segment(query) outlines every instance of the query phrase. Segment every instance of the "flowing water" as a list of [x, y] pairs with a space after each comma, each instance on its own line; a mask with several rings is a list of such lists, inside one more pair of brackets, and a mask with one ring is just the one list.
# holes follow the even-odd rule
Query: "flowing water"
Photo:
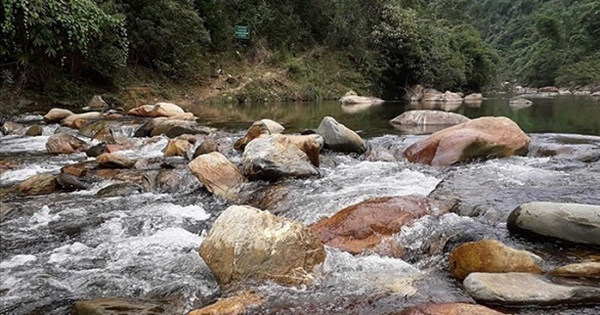
[[[487, 238], [498, 239], [512, 246], [529, 250], [543, 257], [548, 267], [587, 260], [600, 261], [600, 250], [543, 240], [530, 240], [508, 234], [505, 223], [509, 212], [521, 203], [533, 201], [577, 202], [600, 205], [600, 103], [589, 97], [560, 97], [552, 99], [534, 99], [534, 106], [520, 109], [510, 108], [505, 96], [491, 96], [478, 106], [445, 107], [471, 117], [504, 115], [514, 120], [533, 137], [529, 155], [441, 168], [434, 168], [407, 163], [402, 156], [403, 149], [426, 136], [408, 134], [389, 125], [388, 120], [406, 110], [424, 105], [392, 103], [371, 107], [343, 107], [335, 102], [245, 105], [219, 107], [193, 106], [187, 108], [198, 115], [200, 123], [219, 128], [212, 136], [220, 143], [220, 149], [233, 163], [240, 163], [240, 156], [230, 146], [254, 120], [269, 118], [282, 122], [289, 133], [317, 127], [323, 116], [329, 115], [360, 133], [367, 141], [370, 150], [362, 156], [326, 152], [322, 154], [321, 177], [312, 179], [290, 180], [266, 189], [267, 183], [249, 183], [245, 188], [274, 198], [269, 210], [279, 215], [309, 224], [335, 213], [345, 207], [375, 196], [432, 195], [442, 198], [458, 198], [462, 201], [458, 212], [435, 218], [427, 216], [402, 229], [394, 239], [409, 250], [404, 260], [371, 255], [355, 256], [327, 247], [327, 261], [314, 273], [315, 285], [307, 288], [291, 288], [267, 283], [255, 289], [267, 296], [267, 302], [250, 313], [257, 314], [391, 314], [409, 306], [437, 302], [473, 302], [447, 271], [448, 251], [463, 242]], [[105, 297], [130, 297], [149, 300], [165, 305], [170, 313], [184, 313], [212, 302], [222, 294], [207, 267], [198, 254], [198, 248], [212, 223], [229, 204], [210, 195], [187, 170], [184, 158], [170, 158], [167, 163], [179, 176], [178, 186], [168, 191], [150, 183], [142, 192], [113, 197], [99, 197], [97, 192], [119, 180], [109, 179], [92, 182], [88, 190], [31, 197], [0, 193], [2, 200], [0, 212], [0, 314], [68, 314], [75, 300]], [[63, 165], [90, 160], [83, 154], [52, 156], [45, 154], [45, 143], [57, 125], [48, 125], [41, 137], [0, 136], [0, 159], [17, 165], [0, 174], [0, 189], [5, 189], [35, 174], [59, 172]], [[167, 138], [159, 137], [153, 141], [134, 139], [134, 149], [123, 151], [129, 157], [160, 161]], [[503, 310], [521, 314], [599, 314], [599, 306], [544, 309], [529, 308]], [[112, 129], [120, 138], [130, 138], [138, 124], [126, 121]], [[148, 177], [156, 176], [160, 168], [146, 172]], [[36, 116], [25, 119], [27, 124], [35, 123]]]

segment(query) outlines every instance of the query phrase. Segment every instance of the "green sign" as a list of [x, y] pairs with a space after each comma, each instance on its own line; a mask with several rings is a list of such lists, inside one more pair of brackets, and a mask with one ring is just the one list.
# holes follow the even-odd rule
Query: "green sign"
[[247, 40], [250, 39], [250, 27], [248, 26], [235, 26], [235, 38], [238, 39], [243, 39]]

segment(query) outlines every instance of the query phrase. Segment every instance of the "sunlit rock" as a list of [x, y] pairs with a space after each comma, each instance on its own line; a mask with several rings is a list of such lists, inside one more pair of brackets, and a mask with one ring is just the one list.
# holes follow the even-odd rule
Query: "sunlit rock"
[[410, 126], [421, 125], [443, 125], [450, 126], [455, 125], [469, 121], [470, 119], [460, 114], [431, 110], [412, 110], [403, 113], [390, 121], [391, 125], [406, 125]]
[[257, 306], [263, 303], [264, 299], [262, 296], [256, 293], [248, 291], [244, 291], [233, 296], [221, 299], [215, 303], [200, 309], [189, 312], [187, 315], [235, 315], [244, 314], [248, 308]]
[[208, 191], [220, 197], [227, 199], [234, 199], [237, 195], [239, 188], [245, 181], [245, 179], [236, 166], [231, 163], [225, 156], [218, 152], [214, 152], [198, 156], [187, 165], [194, 176], [206, 187]]
[[543, 93], [558, 93], [560, 89], [554, 86], [545, 86], [547, 87], [542, 87], [538, 89], [538, 92]]
[[246, 135], [242, 138], [235, 142], [234, 149], [238, 151], [243, 151], [248, 143], [253, 140], [260, 137], [269, 135], [274, 134], [279, 134], [283, 132], [285, 128], [276, 122], [272, 120], [268, 119], [264, 119], [254, 122], [251, 126], [247, 131]]
[[100, 95], [94, 95], [88, 102], [86, 107], [82, 108], [83, 110], [90, 111], [102, 111], [106, 110], [109, 106]]
[[317, 134], [323, 136], [325, 147], [334, 151], [345, 152], [349, 153], [354, 152], [361, 154], [366, 151], [366, 146], [365, 142], [357, 133], [338, 122], [333, 117], [325, 116], [316, 131]]
[[550, 272], [552, 275], [564, 277], [600, 278], [600, 262], [587, 262], [581, 263], [571, 264], [554, 269]]
[[182, 108], [172, 103], [164, 103], [157, 103], [154, 105], [143, 105], [139, 107], [132, 109], [127, 113], [130, 115], [145, 117], [170, 117], [184, 114], [185, 112]]
[[56, 176], [51, 174], [40, 174], [29, 178], [23, 181], [16, 186], [15, 189], [20, 192], [26, 195], [45, 195], [53, 193], [58, 190], [58, 186], [56, 180]]
[[404, 155], [410, 162], [438, 166], [444, 166], [476, 159], [486, 159], [525, 154], [528, 149], [530, 138], [511, 120], [505, 117], [481, 117], [437, 132], [428, 137], [413, 144], [404, 151]]
[[96, 157], [96, 161], [101, 168], [115, 168], [120, 169], [118, 168], [127, 169], [132, 168], [135, 164], [136, 161], [122, 154], [116, 153], [104, 153]]
[[541, 258], [527, 251], [513, 249], [496, 240], [482, 240], [482, 241], [466, 243], [458, 247], [451, 252], [449, 258], [450, 272], [457, 278], [464, 278], [471, 273], [476, 272], [500, 273], [507, 272], [526, 272], [539, 274], [543, 272], [540, 265], [543, 261]]
[[461, 303], [447, 303], [443, 304], [434, 304], [412, 307], [395, 314], [398, 315], [505, 315], [505, 314], [486, 307], [481, 305]]
[[93, 120], [99, 119], [101, 117], [101, 113], [97, 112], [90, 112], [86, 113], [76, 114], [70, 115], [62, 120], [61, 123], [64, 126], [70, 127], [72, 128], [79, 129], [86, 124]]
[[370, 97], [360, 96], [354, 91], [349, 91], [349, 92], [345, 94], [342, 98], [339, 99], [339, 102], [343, 105], [357, 105], [364, 104], [377, 105], [383, 103], [384, 101], [378, 98], [374, 97]]
[[63, 133], [50, 135], [45, 146], [49, 154], [69, 154], [86, 151], [88, 146], [86, 142], [75, 137], [71, 135]]
[[176, 138], [178, 139], [171, 139], [167, 144], [164, 150], [164, 155], [167, 156], [181, 156], [185, 157], [188, 150], [191, 149], [192, 145], [189, 141], [182, 139]]
[[69, 110], [65, 109], [57, 108], [52, 108], [43, 118], [46, 123], [57, 123], [61, 121], [71, 115], [73, 115], [73, 112]]
[[266, 211], [247, 206], [231, 206], [217, 218], [200, 248], [200, 254], [213, 273], [217, 281], [222, 288], [238, 285], [250, 280], [271, 280], [282, 284], [293, 285], [308, 284], [312, 283], [312, 272], [316, 265], [321, 264], [325, 258], [325, 250], [318, 237], [307, 228], [298, 222], [275, 216]]

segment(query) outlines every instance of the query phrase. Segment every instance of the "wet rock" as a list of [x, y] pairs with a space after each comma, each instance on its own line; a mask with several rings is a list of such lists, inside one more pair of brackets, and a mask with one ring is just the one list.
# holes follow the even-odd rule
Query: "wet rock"
[[0, 175], [1, 175], [7, 171], [18, 167], [20, 164], [19, 162], [10, 160], [4, 160], [0, 159]]
[[297, 147], [287, 136], [281, 135], [272, 135], [260, 138], [249, 143], [246, 147], [242, 157], [243, 173], [251, 179], [276, 180], [289, 177], [296, 178], [304, 178], [319, 175], [318, 169], [311, 163], [309, 158], [306, 153]]
[[78, 177], [68, 174], [62, 173], [56, 176], [56, 181], [58, 185], [58, 186], [62, 188], [62, 190], [70, 192], [78, 190], [85, 190], [89, 188], [88, 184], [78, 179]]
[[167, 119], [167, 120], [162, 121], [152, 129], [150, 135], [154, 137], [163, 134], [170, 138], [175, 138], [185, 134], [210, 134], [210, 129], [202, 126], [198, 126], [196, 122], [181, 120], [171, 120]]
[[220, 153], [214, 151], [213, 153], [205, 154], [198, 157], [188, 164], [189, 168], [194, 176], [206, 187], [208, 191], [220, 197], [227, 199], [234, 199], [237, 195], [239, 187], [245, 182], [244, 178], [235, 165], [234, 165], [224, 156]]
[[366, 104], [375, 105], [382, 104], [384, 101], [380, 99], [375, 97], [371, 97], [359, 96], [358, 95], [355, 91], [349, 91], [349, 92], [345, 94], [342, 98], [339, 99], [339, 102], [343, 105], [349, 105]]
[[193, 155], [194, 159], [199, 156], [205, 154], [211, 153], [214, 152], [218, 152], [218, 144], [214, 141], [210, 139], [205, 139], [200, 146], [197, 147]]
[[316, 133], [323, 136], [325, 147], [334, 151], [345, 152], [349, 153], [354, 152], [361, 154], [366, 151], [366, 145], [364, 140], [355, 132], [338, 122], [333, 117], [325, 116], [316, 131]]
[[262, 120], [254, 122], [251, 126], [247, 131], [246, 135], [242, 138], [235, 142], [234, 149], [238, 151], [243, 151], [248, 143], [253, 140], [262, 136], [273, 134], [279, 134], [283, 132], [285, 128], [276, 122], [269, 119], [262, 119]]
[[410, 162], [436, 166], [445, 166], [477, 159], [486, 159], [525, 154], [528, 149], [530, 138], [511, 120], [505, 117], [481, 117], [437, 132], [428, 137], [413, 144], [404, 151], [404, 155]]
[[171, 139], [167, 144], [164, 150], [164, 155], [167, 156], [183, 156], [183, 157], [187, 156], [187, 152], [190, 148], [191, 150], [192, 145], [189, 141], [182, 139]]
[[170, 117], [180, 115], [185, 113], [182, 108], [172, 103], [158, 103], [154, 105], [144, 105], [133, 109], [128, 112], [129, 115], [144, 117]]
[[588, 262], [584, 263], [571, 264], [561, 267], [555, 269], [550, 272], [552, 275], [564, 277], [571, 277], [594, 278], [600, 278], [600, 262]]
[[106, 120], [96, 120], [98, 121], [94, 121], [87, 123], [79, 128], [79, 133], [87, 137], [92, 137], [101, 130], [114, 124], [114, 122]]
[[77, 129], [79, 129], [86, 124], [93, 120], [99, 119], [101, 117], [101, 113], [97, 112], [87, 112], [89, 113], [75, 114], [71, 115], [63, 119], [61, 122], [62, 125], [65, 126]]
[[150, 137], [151, 135], [152, 130], [159, 124], [167, 120], [167, 118], [163, 117], [159, 117], [157, 118], [151, 119], [149, 120], [137, 129], [134, 134], [134, 137]]
[[113, 145], [117, 143], [112, 130], [109, 126], [108, 126], [98, 131], [91, 137], [93, 141], [94, 140], [99, 141], [107, 144], [111, 144]]
[[512, 232], [526, 232], [533, 233], [538, 235], [551, 237], [576, 243], [600, 245], [600, 206], [596, 205], [575, 204], [569, 203], [533, 202], [518, 206], [509, 216], [507, 222], [508, 229]]
[[99, 197], [104, 198], [110, 197], [127, 196], [140, 193], [144, 191], [144, 189], [141, 185], [134, 183], [116, 183], [118, 184], [113, 184], [102, 189], [98, 191], [96, 195]]
[[593, 303], [600, 303], [600, 288], [581, 286], [569, 286], [554, 284], [541, 276], [528, 273], [471, 273], [463, 282], [465, 289], [471, 297], [480, 302], [493, 303], [499, 303], [506, 306], [511, 305], [545, 305]]
[[158, 191], [165, 193], [172, 193], [176, 192], [182, 188], [186, 186], [185, 183], [182, 183], [181, 175], [175, 170], [161, 170], [157, 175], [155, 180], [155, 184]]
[[116, 169], [96, 169], [92, 171], [94, 172], [89, 172], [91, 176], [96, 177], [103, 179], [117, 180], [119, 181], [139, 183], [139, 184], [144, 183], [144, 173], [138, 170], [130, 169]]
[[29, 127], [26, 132], [25, 135], [30, 136], [41, 136], [43, 132], [43, 127], [39, 125], [35, 125], [30, 127]]
[[198, 310], [191, 311], [186, 315], [234, 315], [243, 314], [249, 308], [257, 306], [263, 303], [264, 299], [262, 296], [256, 293], [247, 291], [244, 291], [233, 296], [222, 299], [213, 304]]
[[9, 121], [7, 121], [2, 125], [1, 130], [5, 135], [18, 134], [23, 134], [22, 131], [23, 133], [25, 127], [21, 124]]
[[297, 147], [305, 153], [309, 159], [309, 160], [314, 166], [318, 167], [319, 165], [320, 152], [324, 145], [324, 140], [322, 136], [315, 134], [313, 135], [293, 135], [287, 136], [291, 143]]
[[468, 304], [462, 303], [448, 303], [444, 304], [433, 304], [422, 306], [413, 307], [396, 314], [401, 315], [503, 315], [506, 313], [501, 313], [481, 305]]
[[85, 301], [77, 301], [72, 309], [71, 314], [76, 315], [159, 315], [168, 314], [164, 307], [156, 303], [136, 300], [115, 298], [104, 298]]
[[89, 157], [98, 157], [98, 156], [107, 152], [107, 145], [104, 143], [100, 143], [100, 144], [93, 146], [86, 150], [86, 155]]
[[43, 118], [46, 123], [57, 123], [61, 121], [69, 116], [74, 114], [70, 110], [58, 108], [52, 108]]
[[63, 133], [55, 134], [49, 137], [45, 146], [49, 154], [70, 154], [80, 152], [87, 150], [87, 143], [71, 135]]
[[450, 126], [455, 125], [469, 121], [470, 119], [462, 115], [454, 113], [450, 113], [441, 111], [429, 110], [411, 110], [400, 115], [389, 121], [393, 125], [445, 125]]
[[200, 254], [212, 272], [220, 286], [224, 288], [238, 285], [250, 280], [270, 280], [283, 284], [292, 285], [309, 284], [313, 281], [311, 274], [315, 266], [322, 263], [325, 259], [325, 250], [318, 237], [307, 228], [298, 222], [276, 216], [268, 212], [247, 206], [231, 206], [217, 218], [200, 248]]
[[37, 195], [45, 195], [53, 193], [58, 190], [58, 186], [56, 180], [56, 176], [51, 174], [40, 174], [29, 178], [23, 181], [16, 186], [15, 189], [23, 194], [32, 196]]
[[533, 102], [527, 99], [519, 97], [515, 97], [517, 98], [512, 98], [509, 102], [509, 106], [516, 108], [523, 108], [531, 106], [533, 103]]
[[89, 164], [83, 163], [80, 163], [76, 164], [72, 164], [66, 165], [61, 168], [61, 173], [71, 175], [77, 177], [83, 177], [87, 174], [89, 166]]
[[527, 251], [513, 249], [496, 240], [483, 240], [477, 242], [465, 243], [452, 251], [449, 258], [450, 272], [456, 277], [462, 279], [474, 272], [500, 273], [509, 272], [525, 272], [539, 274], [543, 273], [540, 265], [543, 261], [541, 258]]
[[136, 161], [131, 159], [124, 155], [116, 153], [104, 153], [96, 157], [96, 161], [100, 168], [119, 168], [128, 169], [134, 166]]
[[320, 221], [310, 226], [311, 230], [318, 235], [322, 243], [354, 254], [358, 254], [379, 244], [385, 239], [396, 233], [400, 232], [401, 228], [426, 215], [437, 216], [446, 209], [440, 209], [439, 205], [425, 197], [419, 196], [404, 196], [402, 197], [383, 197], [370, 199], [343, 209], [331, 217]]
[[106, 110], [109, 106], [103, 99], [100, 95], [94, 95], [87, 104], [87, 106], [83, 108], [82, 109], [86, 111], [102, 111]]

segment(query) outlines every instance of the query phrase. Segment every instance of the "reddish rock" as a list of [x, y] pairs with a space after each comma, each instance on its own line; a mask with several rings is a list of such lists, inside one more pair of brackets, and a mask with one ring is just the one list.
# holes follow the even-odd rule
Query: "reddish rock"
[[553, 270], [550, 272], [552, 275], [566, 277], [596, 278], [600, 278], [600, 262], [588, 262], [584, 263], [580, 263], [567, 265]]
[[87, 168], [85, 163], [77, 163], [79, 164], [74, 164], [66, 165], [61, 168], [61, 173], [72, 175], [78, 177], [84, 177], [87, 173]]
[[235, 165], [234, 165], [224, 156], [220, 153], [214, 152], [208, 154], [200, 155], [188, 164], [188, 166], [192, 173], [209, 191], [218, 196], [227, 199], [234, 199], [237, 197], [238, 189], [245, 181], [245, 179]]
[[447, 303], [443, 304], [434, 304], [422, 306], [413, 307], [396, 314], [401, 315], [501, 315], [505, 314], [480, 305], [469, 304], [461, 303]]
[[324, 244], [355, 254], [359, 254], [366, 250], [374, 247], [390, 236], [399, 232], [402, 227], [425, 215], [438, 215], [445, 211], [435, 202], [425, 197], [419, 196], [403, 196], [401, 197], [383, 197], [370, 199], [343, 209], [331, 217], [320, 221], [310, 226], [311, 230], [316, 233]]
[[236, 295], [221, 299], [213, 304], [200, 309], [189, 312], [187, 315], [234, 315], [243, 314], [248, 308], [262, 304], [264, 298], [255, 292], [244, 291]]
[[4, 160], [0, 160], [0, 175], [9, 170], [11, 170], [19, 166], [20, 164], [20, 163], [16, 161]]
[[60, 133], [49, 136], [46, 146], [48, 153], [53, 154], [70, 154], [78, 152], [84, 152], [87, 148], [87, 143], [71, 135], [63, 133]]
[[45, 195], [50, 194], [58, 190], [58, 186], [56, 180], [56, 176], [49, 174], [40, 174], [29, 178], [23, 181], [16, 186], [16, 190], [24, 194], [29, 195]]
[[485, 159], [525, 154], [528, 150], [530, 139], [513, 121], [505, 117], [481, 117], [437, 132], [428, 137], [413, 144], [404, 151], [404, 155], [410, 162], [438, 166], [445, 166], [480, 158]]
[[128, 169], [133, 167], [136, 161], [131, 159], [124, 155], [115, 153], [104, 153], [96, 157], [96, 161], [101, 168], [121, 168]]

